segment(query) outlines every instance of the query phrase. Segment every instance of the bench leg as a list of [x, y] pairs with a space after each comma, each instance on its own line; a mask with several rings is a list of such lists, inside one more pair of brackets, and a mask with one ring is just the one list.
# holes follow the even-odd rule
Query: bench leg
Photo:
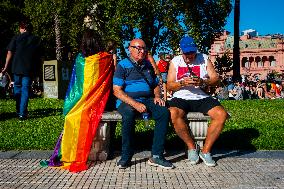
[[110, 127], [109, 122], [100, 122], [99, 125], [96, 136], [95, 137], [93, 141], [93, 142], [89, 156], [89, 160], [94, 161], [106, 161], [109, 153], [110, 134]]
[[208, 121], [204, 120], [199, 120], [195, 121], [190, 121], [189, 124], [190, 129], [191, 133], [191, 137], [192, 135], [196, 143], [201, 149], [203, 148], [204, 140], [206, 139], [208, 126]]

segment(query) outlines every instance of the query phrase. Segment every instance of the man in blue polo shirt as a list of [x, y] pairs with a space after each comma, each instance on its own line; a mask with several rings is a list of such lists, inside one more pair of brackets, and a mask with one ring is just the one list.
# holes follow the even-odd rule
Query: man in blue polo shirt
[[165, 107], [165, 103], [161, 98], [160, 93], [160, 89], [158, 85], [158, 80], [154, 72], [154, 70], [149, 61], [145, 59], [147, 51], [146, 50], [146, 46], [144, 41], [140, 39], [135, 39], [130, 42], [129, 50], [130, 52], [130, 57], [124, 59], [118, 63], [114, 76], [113, 83], [114, 95], [118, 98], [116, 107], [122, 116], [122, 151], [121, 158], [117, 164], [118, 168], [126, 168], [130, 165], [134, 150], [133, 144], [135, 127], [135, 118], [137, 113], [149, 112], [155, 121], [154, 138], [152, 148], [152, 156], [148, 159], [148, 164], [168, 169], [174, 168], [173, 164], [166, 160], [163, 155], [164, 149], [164, 145], [167, 129], [169, 122], [169, 110]]

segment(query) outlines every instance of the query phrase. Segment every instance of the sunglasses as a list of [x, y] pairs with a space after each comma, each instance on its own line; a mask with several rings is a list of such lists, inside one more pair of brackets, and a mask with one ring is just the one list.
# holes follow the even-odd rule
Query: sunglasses
[[146, 51], [148, 49], [146, 47], [136, 46], [129, 46], [136, 49], [139, 51], [143, 51], [142, 50]]

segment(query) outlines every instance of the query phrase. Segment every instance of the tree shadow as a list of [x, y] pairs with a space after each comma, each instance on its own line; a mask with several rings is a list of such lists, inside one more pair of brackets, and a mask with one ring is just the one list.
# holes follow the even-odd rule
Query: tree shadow
[[14, 112], [2, 112], [4, 113], [0, 113], [0, 121], [3, 121], [15, 118], [17, 118], [17, 114]]
[[[252, 153], [256, 151], [256, 147], [252, 144], [252, 140], [259, 137], [259, 131], [253, 128], [244, 128], [242, 129], [236, 129], [228, 131], [224, 131], [217, 140], [213, 146], [212, 150], [212, 154], [216, 160], [227, 157], [232, 157], [241, 156], [247, 154]], [[186, 151], [187, 149], [183, 141], [176, 135], [175, 135], [173, 130], [169, 129], [168, 134], [172, 136], [165, 141], [165, 157], [175, 156], [170, 161], [174, 162], [182, 160], [186, 158]], [[135, 132], [135, 153], [139, 153], [144, 151], [151, 151], [152, 144], [153, 138], [153, 130], [142, 132]], [[112, 147], [111, 150], [114, 155], [111, 159], [120, 155], [121, 149], [121, 136], [112, 139], [111, 143]]]
[[63, 113], [63, 109], [61, 108], [48, 108], [44, 109], [38, 109], [30, 111], [29, 112], [29, 118], [33, 118], [46, 117], [58, 115], [62, 115]]
[[257, 129], [251, 128], [243, 128], [241, 129], [237, 129], [226, 131], [223, 132], [217, 140], [214, 145], [213, 148], [228, 150], [256, 150], [255, 146], [252, 144], [252, 140], [259, 137], [259, 132]]
[[219, 154], [226, 153], [218, 156], [217, 159], [221, 159], [227, 157], [234, 157], [243, 155], [247, 153], [252, 153], [256, 151], [256, 147], [252, 144], [252, 140], [259, 137], [259, 135], [260, 135], [258, 130], [253, 128], [244, 128], [240, 129], [236, 129], [228, 131], [223, 132], [214, 144], [213, 147], [214, 151]]
[[[63, 110], [60, 108], [55, 109], [51, 108], [47, 108], [45, 109], [38, 109], [29, 111], [28, 119], [32, 119], [42, 117], [54, 116], [57, 115], [62, 114]], [[0, 113], [0, 121], [3, 121], [15, 118], [19, 117], [18, 116], [15, 112], [2, 112], [4, 113]]]

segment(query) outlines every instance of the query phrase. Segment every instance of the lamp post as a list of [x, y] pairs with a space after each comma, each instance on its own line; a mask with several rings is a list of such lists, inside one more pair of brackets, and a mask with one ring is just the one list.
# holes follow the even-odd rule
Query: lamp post
[[234, 39], [233, 56], [233, 80], [240, 79], [240, 57], [239, 40], [239, 29], [240, 11], [240, 0], [235, 0], [234, 11]]

